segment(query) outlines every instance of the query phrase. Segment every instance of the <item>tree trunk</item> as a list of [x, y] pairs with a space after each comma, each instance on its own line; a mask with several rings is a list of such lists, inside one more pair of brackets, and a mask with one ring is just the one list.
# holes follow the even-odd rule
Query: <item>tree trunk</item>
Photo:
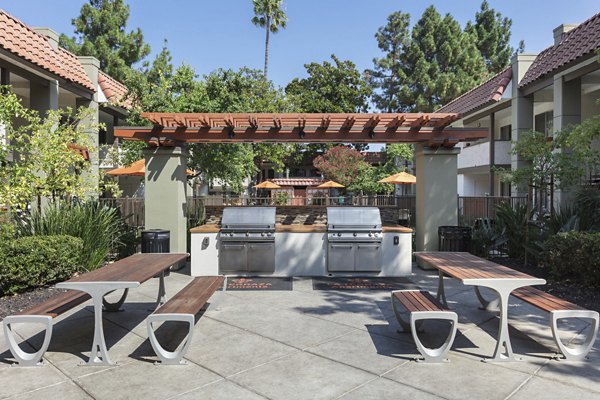
[[266, 35], [265, 52], [265, 56], [264, 73], [265, 79], [267, 79], [268, 61], [268, 56], [269, 40], [270, 22], [270, 18], [267, 18], [266, 29]]

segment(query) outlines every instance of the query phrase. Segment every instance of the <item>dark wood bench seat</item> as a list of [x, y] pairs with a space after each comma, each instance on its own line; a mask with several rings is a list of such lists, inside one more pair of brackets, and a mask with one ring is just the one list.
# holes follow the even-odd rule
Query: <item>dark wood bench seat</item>
[[[410, 290], [392, 291], [391, 299], [394, 312], [399, 323], [406, 332], [411, 332], [418, 350], [421, 354], [425, 362], [439, 362], [444, 361], [449, 350], [455, 338], [457, 327], [457, 314], [438, 302], [428, 291]], [[450, 333], [442, 346], [434, 349], [428, 348], [424, 346], [418, 336], [418, 331], [423, 321], [428, 319], [438, 319], [450, 321], [451, 325]], [[408, 321], [401, 315], [409, 313]], [[401, 305], [405, 312], [402, 312], [397, 305]]]
[[[151, 314], [147, 319], [148, 335], [152, 346], [155, 352], [163, 364], [185, 364], [183, 359], [191, 343], [196, 314], [205, 306], [216, 291], [222, 286], [224, 292], [226, 288], [226, 276], [205, 276], [203, 277], [196, 277], [174, 296]], [[164, 349], [157, 340], [154, 330], [153, 324], [168, 321], [179, 321], [188, 323], [188, 333], [177, 350], [170, 352]]]
[[[42, 365], [42, 359], [49, 345], [52, 335], [53, 319], [90, 299], [90, 296], [86, 292], [70, 291], [66, 292], [57, 294], [43, 302], [10, 316], [5, 317], [3, 323], [5, 335], [7, 339], [11, 353], [19, 366], [29, 366]], [[42, 324], [45, 329], [44, 338], [43, 342], [38, 351], [31, 353], [26, 352], [22, 350], [17, 341], [11, 325], [15, 323], [29, 323]]]
[[[565, 359], [572, 360], [581, 360], [586, 358], [593, 345], [598, 332], [599, 322], [599, 316], [598, 312], [585, 309], [575, 304], [538, 289], [531, 287], [523, 287], [513, 291], [511, 295], [525, 302], [550, 314], [550, 324], [554, 340], [559, 350], [563, 355]], [[564, 344], [560, 338], [558, 330], [558, 320], [565, 318], [579, 318], [591, 320], [591, 330], [582, 344], [575, 346], [568, 346]]]

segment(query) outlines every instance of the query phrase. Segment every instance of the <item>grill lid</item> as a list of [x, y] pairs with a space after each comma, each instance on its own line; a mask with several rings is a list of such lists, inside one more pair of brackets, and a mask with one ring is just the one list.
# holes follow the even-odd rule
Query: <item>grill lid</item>
[[328, 230], [345, 230], [349, 229], [360, 230], [381, 230], [382, 225], [379, 208], [375, 207], [327, 207], [327, 216]]
[[234, 229], [238, 228], [245, 229], [249, 227], [267, 229], [274, 229], [275, 225], [276, 217], [275, 218], [276, 211], [275, 207], [224, 207], [221, 224], [223, 229]]

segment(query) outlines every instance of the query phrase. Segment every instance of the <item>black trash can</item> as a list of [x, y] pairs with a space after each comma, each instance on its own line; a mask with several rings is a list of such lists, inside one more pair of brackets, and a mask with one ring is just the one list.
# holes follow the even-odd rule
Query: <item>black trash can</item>
[[141, 253], [170, 253], [170, 231], [162, 229], [150, 229], [142, 231], [141, 238]]
[[471, 234], [472, 230], [471, 227], [451, 226], [440, 226], [438, 229], [438, 247], [439, 251], [468, 252], [470, 251], [471, 243]]
[[[141, 253], [170, 253], [170, 231], [162, 229], [150, 229], [142, 231], [141, 238]], [[165, 271], [165, 276], [169, 276], [169, 270]]]

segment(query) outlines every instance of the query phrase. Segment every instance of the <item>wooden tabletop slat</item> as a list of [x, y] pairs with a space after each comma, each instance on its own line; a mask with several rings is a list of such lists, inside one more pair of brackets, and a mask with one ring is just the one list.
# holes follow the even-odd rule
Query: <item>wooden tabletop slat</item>
[[470, 279], [500, 279], [504, 278], [519, 279], [535, 279], [535, 277], [529, 275], [475, 256], [469, 253], [453, 252], [419, 252], [415, 254], [418, 260], [435, 268], [454, 278], [461, 280]]
[[16, 315], [47, 315], [53, 318], [90, 299], [90, 297], [87, 293], [78, 291], [66, 291], [68, 292], [58, 294], [39, 304], [17, 313]]
[[175, 313], [182, 314], [190, 314], [194, 315], [198, 313], [214, 293], [224, 282], [224, 276], [208, 276], [204, 277], [196, 277], [187, 285], [153, 313], [158, 314]]
[[146, 281], [172, 266], [184, 261], [188, 255], [184, 253], [139, 253], [92, 271], [73, 278], [65, 282], [95, 282], [110, 281], [114, 282], [129, 281], [142, 283]]

